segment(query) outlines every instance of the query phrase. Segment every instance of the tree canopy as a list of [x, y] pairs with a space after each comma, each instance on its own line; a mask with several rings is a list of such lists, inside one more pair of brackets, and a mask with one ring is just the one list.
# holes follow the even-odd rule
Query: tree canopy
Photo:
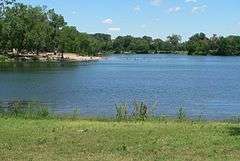
[[72, 52], [86, 54], [95, 54], [102, 51], [110, 50], [111, 46], [111, 36], [106, 34], [98, 34], [92, 35], [84, 33], [80, 33], [76, 28], [71, 26], [67, 26], [63, 16], [56, 13], [53, 9], [47, 10], [43, 7], [37, 7], [29, 6], [22, 4], [18, 3], [11, 7], [5, 6], [4, 16], [0, 20], [0, 31], [1, 35], [0, 44], [0, 50], [6, 52], [11, 51], [14, 49], [19, 53], [32, 53], [37, 54], [40, 52]]
[[94, 55], [98, 53], [110, 52], [121, 53], [127, 52], [142, 53], [168, 53], [180, 51], [186, 51], [190, 55], [240, 55], [240, 36], [233, 36], [233, 35], [225, 37], [214, 35], [209, 38], [203, 33], [198, 33], [190, 37], [188, 41], [182, 42], [182, 37], [179, 35], [173, 34], [167, 37], [165, 41], [159, 38], [154, 39], [154, 38], [148, 36], [138, 37], [134, 37], [130, 35], [124, 36], [119, 36], [114, 39], [111, 38], [111, 35], [102, 33], [90, 34], [79, 32], [76, 27], [67, 25], [62, 15], [56, 13], [54, 9], [49, 10], [45, 7], [37, 7], [26, 5], [19, 3], [14, 3], [16, 0], [0, 0], [1, 17], [0, 18], [0, 53], [7, 53], [15, 51], [17, 54], [22, 53], [28, 53], [37, 54], [41, 52], [62, 52], [60, 53], [69, 52], [83, 54]]

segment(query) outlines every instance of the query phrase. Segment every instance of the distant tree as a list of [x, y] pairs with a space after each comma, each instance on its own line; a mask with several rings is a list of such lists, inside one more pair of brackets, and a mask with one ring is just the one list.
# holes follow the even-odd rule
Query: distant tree
[[19, 53], [23, 51], [24, 47], [26, 33], [27, 32], [29, 31], [28, 25], [28, 20], [30, 20], [28, 12], [27, 6], [22, 4], [18, 4], [11, 8], [7, 8], [5, 14], [3, 30], [8, 32], [6, 34], [9, 42], [8, 47], [10, 49], [16, 49], [18, 54]]
[[60, 30], [59, 36], [58, 34], [58, 39], [59, 45], [58, 47], [59, 51], [63, 53], [64, 52], [68, 52], [72, 53], [77, 52], [77, 44], [79, 43], [77, 37], [78, 39], [79, 33], [76, 28], [77, 27], [65, 26]]
[[222, 37], [220, 38], [218, 47], [217, 51], [217, 55], [240, 55], [240, 36], [229, 36], [225, 38]]
[[129, 47], [134, 38], [132, 36], [128, 35], [129, 36], [123, 36], [125, 37], [120, 36], [116, 38], [113, 42], [113, 49], [117, 52], [122, 52], [129, 51], [130, 49]]
[[148, 41], [148, 40], [141, 38], [134, 38], [131, 42], [129, 46], [129, 49], [134, 52], [141, 53], [148, 53], [150, 49], [150, 45]]
[[225, 37], [214, 35], [209, 38], [203, 33], [198, 33], [189, 38], [189, 40], [182, 43], [182, 38], [178, 35], [174, 35], [168, 36], [166, 41], [159, 39], [154, 39], [148, 36], [138, 37], [134, 37], [129, 35], [125, 36], [120, 36], [112, 40], [111, 35], [99, 33], [93, 34], [82, 33], [78, 31], [76, 27], [68, 26], [65, 21], [63, 16], [56, 13], [53, 9], [49, 10], [45, 7], [35, 7], [26, 5], [19, 3], [14, 3], [16, 0], [0, 0], [0, 9], [1, 13], [0, 20], [0, 54], [5, 53], [10, 53], [10, 51], [17, 51], [17, 53], [32, 53], [37, 54], [41, 52], [54, 52], [58, 51], [62, 53], [67, 52], [72, 52], [81, 54], [94, 55], [100, 52], [106, 52], [113, 51], [117, 53], [126, 52], [147, 53], [164, 51], [169, 52], [182, 50], [186, 51], [190, 54], [197, 55], [204, 55], [208, 54], [217, 55], [240, 55], [240, 36], [232, 35]]
[[160, 39], [157, 39], [153, 40], [153, 46], [152, 44], [153, 48], [153, 49], [156, 53], [164, 50], [164, 41]]
[[28, 18], [26, 23], [25, 21], [25, 24], [27, 27], [24, 44], [26, 49], [27, 49], [27, 52], [30, 52], [38, 54], [41, 51], [45, 51], [47, 50], [49, 45], [51, 42], [51, 38], [49, 33], [53, 32], [52, 31], [52, 28], [50, 27], [48, 22], [47, 20], [47, 16], [45, 12], [45, 9], [41, 7], [28, 7], [27, 12], [28, 13], [27, 16]]
[[153, 42], [153, 38], [148, 36], [144, 36], [141, 38], [145, 40], [150, 44]]
[[99, 52], [101, 51], [101, 46], [102, 48], [100, 41], [94, 38], [92, 37], [94, 36], [84, 33], [79, 33], [77, 37], [76, 38], [75, 44], [76, 46], [76, 53], [78, 53], [82, 55], [95, 55]]
[[43, 51], [47, 51], [48, 49], [48, 45], [51, 41], [50, 42], [50, 38], [48, 34], [51, 30], [50, 25], [49, 27], [47, 23], [38, 23], [33, 26], [33, 29], [26, 33], [25, 43], [27, 51], [35, 54], [39, 54], [39, 52]]
[[107, 34], [97, 33], [92, 35], [94, 39], [96, 39], [98, 42], [100, 47], [100, 51], [103, 52], [112, 50], [112, 44], [111, 35]]
[[172, 35], [167, 37], [167, 41], [170, 45], [170, 48], [174, 51], [181, 49], [180, 48], [180, 44], [182, 39], [180, 35], [176, 35], [174, 34]]
[[3, 46], [5, 46], [4, 43], [3, 28], [3, 24], [4, 25], [2, 20], [0, 18], [0, 54], [2, 54], [2, 52], [3, 52], [5, 47]]
[[125, 51], [129, 51], [131, 49], [129, 47], [131, 43], [134, 39], [135, 38], [129, 35], [125, 36], [123, 38], [124, 42], [123, 40], [123, 46], [125, 50]]
[[187, 49], [189, 54], [192, 55], [192, 54], [197, 55], [204, 55], [209, 54], [210, 46], [209, 40], [204, 33], [198, 33], [196, 34], [191, 37], [190, 38], [188, 42], [187, 43]]
[[59, 46], [58, 42], [57, 37], [59, 33], [61, 28], [63, 28], [66, 24], [66, 23], [63, 16], [55, 13], [54, 9], [52, 9], [48, 11], [47, 14], [48, 19], [49, 23], [52, 28], [51, 38], [52, 41], [51, 48], [54, 49], [54, 53], [56, 51], [58, 46]]
[[99, 33], [95, 33], [97, 34], [93, 34], [92, 36], [97, 39], [103, 41], [111, 41], [111, 35], [107, 34]]

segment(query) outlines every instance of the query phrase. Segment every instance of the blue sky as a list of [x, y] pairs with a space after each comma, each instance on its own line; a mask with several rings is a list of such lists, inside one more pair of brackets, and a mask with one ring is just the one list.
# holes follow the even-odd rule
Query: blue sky
[[199, 32], [204, 32], [209, 35], [216, 34], [221, 35], [240, 34], [240, 0], [20, 0], [20, 2], [33, 5], [46, 5], [49, 9], [53, 7], [56, 11], [64, 16], [69, 25], [76, 26], [80, 32], [96, 33], [99, 32], [104, 33], [108, 33], [115, 37], [119, 35], [127, 35], [140, 36], [147, 35], [155, 38], [159, 37], [163, 39], [170, 34], [181, 34], [185, 40], [186, 39], [193, 34]]

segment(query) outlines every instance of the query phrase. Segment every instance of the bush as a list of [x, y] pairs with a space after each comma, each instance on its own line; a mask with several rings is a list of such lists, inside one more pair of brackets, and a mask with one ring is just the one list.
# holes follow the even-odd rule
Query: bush
[[116, 105], [116, 119], [119, 120], [124, 120], [128, 119], [128, 105], [126, 104], [118, 104], [120, 105]]
[[3, 115], [5, 115], [13, 117], [17, 117], [32, 118], [47, 118], [51, 116], [50, 112], [49, 111], [48, 107], [47, 107], [43, 105], [38, 102], [33, 102], [19, 101], [15, 101], [7, 104], [9, 105], [3, 109], [5, 109], [6, 110], [1, 110], [0, 113]]
[[134, 105], [132, 116], [137, 120], [143, 121], [147, 119], [149, 115], [148, 110], [149, 110], [147, 104], [146, 104], [143, 102], [135, 102]]
[[178, 120], [183, 121], [184, 121], [188, 118], [187, 117], [185, 110], [181, 107], [182, 108], [179, 108], [177, 115]]
[[[144, 121], [150, 117], [150, 108], [146, 103], [142, 102], [134, 102], [132, 109], [131, 107], [130, 107], [126, 104], [120, 104], [116, 105], [116, 119], [119, 120], [131, 120]], [[131, 109], [131, 111], [128, 110]]]

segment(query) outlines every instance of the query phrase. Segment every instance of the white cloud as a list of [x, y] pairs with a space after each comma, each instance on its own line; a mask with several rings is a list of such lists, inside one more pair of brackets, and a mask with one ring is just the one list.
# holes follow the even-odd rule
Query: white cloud
[[196, 0], [185, 0], [186, 3], [196, 3], [198, 1]]
[[203, 12], [206, 10], [207, 6], [208, 5], [203, 5], [199, 6], [196, 6], [192, 8], [192, 12], [194, 13], [198, 13]]
[[104, 24], [112, 24], [113, 22], [113, 20], [109, 18], [104, 20], [101, 22]]
[[138, 5], [134, 7], [133, 10], [137, 12], [141, 11], [141, 9], [140, 5]]
[[162, 0], [150, 0], [150, 4], [154, 6], [159, 6], [161, 4]]
[[168, 9], [168, 12], [171, 13], [175, 13], [180, 11], [181, 9], [181, 7], [179, 6], [175, 6], [177, 7], [172, 7]]
[[112, 31], [113, 32], [122, 30], [118, 27], [111, 27], [113, 28], [108, 28], [108, 31]]

